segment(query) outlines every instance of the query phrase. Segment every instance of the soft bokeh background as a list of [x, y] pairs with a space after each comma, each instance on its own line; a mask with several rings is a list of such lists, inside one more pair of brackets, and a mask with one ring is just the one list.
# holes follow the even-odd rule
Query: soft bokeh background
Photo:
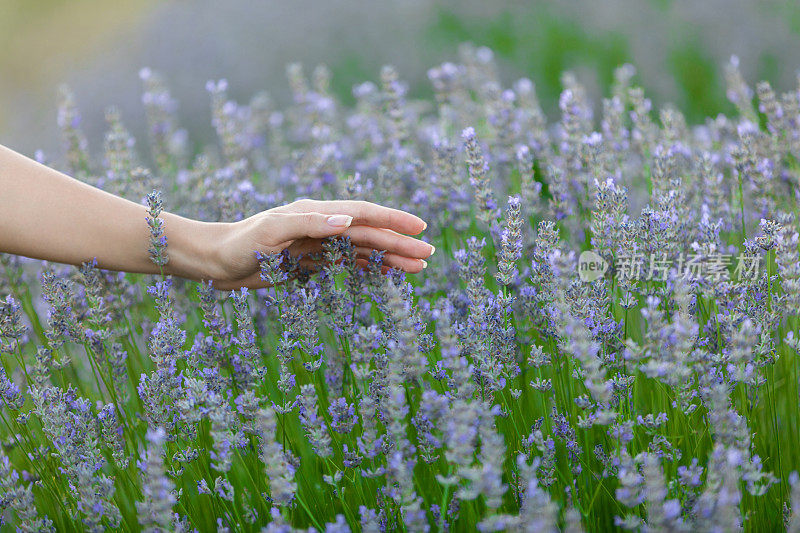
[[171, 0], [0, 0], [0, 142], [31, 155], [38, 147], [57, 159], [60, 149], [55, 119], [56, 89], [62, 81], [74, 89], [94, 151], [101, 147], [104, 109], [113, 104], [122, 110], [124, 122], [137, 135], [143, 127], [138, 70], [145, 65], [163, 73], [181, 104], [180, 117], [198, 142], [212, 135], [205, 82], [209, 79], [228, 78], [231, 96], [243, 101], [264, 88], [280, 103], [288, 98], [284, 72], [286, 63], [298, 60], [311, 67], [323, 61], [333, 69], [335, 91], [347, 101], [354, 83], [377, 78], [381, 64], [394, 63], [417, 97], [430, 94], [425, 71], [435, 63], [455, 58], [456, 46], [464, 40], [494, 48], [508, 82], [524, 74], [535, 81], [546, 108], [552, 112], [558, 95], [560, 72], [572, 68], [597, 96], [604, 93], [615, 65], [631, 61], [639, 71], [638, 80], [657, 104], [674, 101], [695, 122], [710, 114], [729, 111], [724, 95], [723, 64], [733, 54], [740, 56], [742, 70], [749, 80], [768, 79], [782, 91], [797, 84], [796, 72], [800, 65], [800, 3], [792, 0], [625, 0], [493, 1], [415, 0], [382, 1], [342, 0]]

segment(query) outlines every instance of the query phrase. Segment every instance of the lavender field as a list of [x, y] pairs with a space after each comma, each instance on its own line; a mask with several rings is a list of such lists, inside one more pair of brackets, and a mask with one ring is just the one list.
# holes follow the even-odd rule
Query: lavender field
[[207, 83], [216, 143], [197, 149], [177, 118], [178, 104], [168, 88], [169, 73], [140, 72], [148, 136], [134, 141], [117, 109], [108, 109], [104, 146], [88, 146], [73, 93], [60, 91], [58, 122], [67, 158], [51, 163], [77, 178], [149, 206], [153, 261], [169, 261], [159, 209], [209, 221], [235, 221], [286, 202], [338, 199], [367, 200], [407, 210], [428, 221], [422, 239], [437, 247], [422, 274], [404, 274], [379, 252], [362, 261], [346, 237], [325, 242], [322, 269], [311, 273], [301, 257], [258, 253], [266, 288], [222, 291], [207, 283], [99, 270], [90, 259], [81, 269], [0, 254], [0, 531], [532, 531], [800, 531], [800, 268], [798, 206], [800, 187], [800, 87], [780, 95], [766, 82], [745, 81], [734, 56], [724, 70], [728, 98], [738, 112], [691, 125], [675, 106], [654, 109], [630, 65], [619, 66], [599, 108], [572, 72], [563, 73], [557, 121], [548, 120], [537, 96], [535, 80], [522, 78], [504, 87], [491, 49], [463, 44], [456, 60], [429, 69], [432, 99], [411, 100], [402, 73], [389, 66], [353, 89], [354, 107], [339, 103], [330, 88], [335, 71], [292, 64], [286, 70], [293, 103], [280, 107], [264, 92], [243, 103], [230, 100], [225, 79]]

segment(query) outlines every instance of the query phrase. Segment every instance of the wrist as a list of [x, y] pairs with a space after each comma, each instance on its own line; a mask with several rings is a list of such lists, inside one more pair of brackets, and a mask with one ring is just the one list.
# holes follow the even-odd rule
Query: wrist
[[222, 270], [219, 252], [220, 243], [225, 232], [226, 223], [210, 223], [185, 218], [168, 213], [163, 213], [167, 246], [168, 261], [165, 267], [165, 273], [193, 280], [211, 280], [220, 279]]

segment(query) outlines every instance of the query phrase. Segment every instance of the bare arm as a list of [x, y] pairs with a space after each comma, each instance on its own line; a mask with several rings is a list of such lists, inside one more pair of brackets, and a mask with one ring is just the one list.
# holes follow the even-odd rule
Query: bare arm
[[[301, 251], [311, 251], [322, 238], [338, 234], [350, 235], [362, 258], [373, 249], [387, 249], [387, 264], [415, 272], [424, 268], [424, 260], [434, 251], [430, 245], [402, 234], [417, 234], [425, 228], [424, 222], [410, 214], [364, 202], [319, 202], [304, 200], [261, 213], [238, 223], [206, 223], [162, 212], [168, 244], [169, 261], [165, 267], [165, 273], [196, 280], [205, 279], [216, 280], [219, 287], [259, 286], [254, 251], [275, 252], [291, 246]], [[156, 273], [160, 270], [150, 259], [145, 207], [90, 186], [34, 161], [0, 145], [0, 251], [35, 258], [76, 265], [95, 258], [101, 268], [142, 273]]]
[[[96, 257], [100, 268], [145, 273], [158, 273], [158, 266], [151, 262], [148, 252], [148, 230], [144, 219], [148, 210], [143, 206], [108, 193], [67, 176], [0, 145], [0, 251], [29, 257], [76, 265]], [[202, 250], [203, 234], [218, 231], [217, 225], [198, 222], [167, 213], [163, 213], [168, 240], [170, 256], [167, 270], [175, 275], [198, 279], [204, 274], [198, 267], [208, 250]]]

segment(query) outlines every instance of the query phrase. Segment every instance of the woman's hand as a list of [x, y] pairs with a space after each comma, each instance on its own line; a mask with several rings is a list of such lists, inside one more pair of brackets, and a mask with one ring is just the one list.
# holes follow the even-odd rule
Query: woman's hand
[[[214, 225], [215, 229], [209, 249], [213, 251], [206, 276], [214, 281], [215, 286], [220, 289], [246, 287], [255, 288], [267, 285], [260, 277], [260, 270], [255, 251], [266, 254], [280, 252], [287, 248], [293, 256], [307, 257], [310, 253], [321, 252], [323, 238], [340, 235], [350, 237], [359, 263], [364, 264], [373, 250], [385, 250], [383, 264], [413, 273], [420, 272], [427, 264], [424, 260], [435, 251], [432, 245], [408, 236], [418, 234], [427, 227], [423, 220], [406, 212], [362, 201], [329, 201], [299, 200], [289, 204], [268, 210], [236, 223]], [[314, 268], [307, 258], [304, 266]]]
[[[364, 263], [373, 250], [385, 250], [384, 265], [418, 273], [435, 248], [409, 236], [418, 234], [425, 229], [425, 223], [417, 217], [405, 212], [359, 201], [325, 201], [302, 200], [258, 214], [238, 223], [208, 223], [185, 218], [165, 211], [160, 214], [167, 239], [168, 263], [162, 268], [164, 273], [196, 280], [212, 280], [218, 288], [263, 287], [255, 252], [274, 253], [288, 248], [291, 254], [304, 256], [321, 250], [322, 238], [338, 235], [350, 236], [360, 263]], [[149, 230], [145, 220], [148, 211], [144, 206], [113, 195], [67, 176], [4, 147], [0, 148], [0, 252], [75, 265], [94, 259], [101, 268], [128, 272], [161, 273], [162, 269], [151, 261], [149, 253]]]

